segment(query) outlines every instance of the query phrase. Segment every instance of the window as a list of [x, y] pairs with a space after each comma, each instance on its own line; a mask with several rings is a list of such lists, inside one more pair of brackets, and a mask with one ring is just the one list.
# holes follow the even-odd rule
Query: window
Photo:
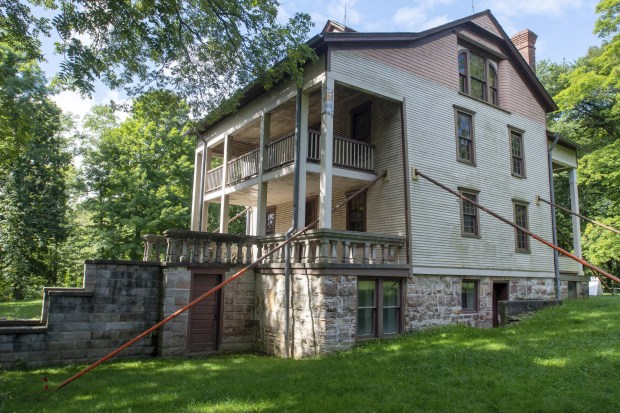
[[401, 284], [400, 280], [390, 279], [358, 279], [358, 313], [357, 336], [360, 338], [383, 337], [399, 333], [401, 324]]
[[271, 235], [275, 234], [276, 218], [276, 208], [275, 206], [273, 207], [268, 207], [266, 212], [266, 216], [265, 235]]
[[[461, 210], [462, 232], [462, 236], [473, 237], [479, 237], [479, 219], [478, 208], [472, 204], [461, 199]], [[462, 195], [476, 203], [478, 202], [478, 192], [469, 190], [460, 190], [461, 195]]]
[[461, 307], [464, 312], [478, 312], [478, 282], [470, 280], [463, 280], [461, 287]]
[[[514, 220], [515, 224], [523, 228], [529, 229], [528, 208], [527, 204], [522, 203], [514, 202]], [[516, 252], [525, 253], [529, 253], [530, 249], [529, 236], [524, 232], [515, 228], [515, 236]]]
[[366, 190], [350, 200], [347, 204], [347, 230], [349, 231], [366, 232]]
[[351, 119], [352, 123], [351, 128], [351, 135], [353, 139], [365, 142], [370, 144], [371, 126], [371, 109], [370, 101], [351, 110]]
[[458, 55], [459, 79], [459, 85], [460, 91], [480, 100], [488, 102], [494, 105], [498, 105], [498, 77], [496, 68], [496, 64], [485, 57], [481, 54], [465, 49], [461, 48]]
[[524, 153], [523, 146], [523, 137], [522, 133], [510, 129], [511, 162], [512, 174], [518, 177], [525, 177]]
[[473, 117], [471, 113], [467, 113], [457, 109], [456, 114], [456, 127], [457, 149], [457, 160], [466, 163], [475, 164], [474, 138], [473, 123]]

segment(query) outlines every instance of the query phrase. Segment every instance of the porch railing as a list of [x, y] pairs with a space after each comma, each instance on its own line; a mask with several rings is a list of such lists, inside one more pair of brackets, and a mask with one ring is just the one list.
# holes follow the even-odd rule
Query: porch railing
[[374, 145], [351, 139], [334, 136], [333, 160], [333, 164], [338, 166], [369, 171], [374, 171]]
[[213, 191], [221, 188], [222, 184], [223, 168], [224, 167], [220, 166], [207, 172], [205, 178], [205, 192]]
[[294, 135], [288, 135], [271, 142], [266, 146], [265, 154], [267, 161], [266, 169], [269, 170], [274, 169], [294, 160]]
[[[380, 265], [405, 264], [406, 260], [401, 257], [401, 251], [405, 244], [405, 238], [400, 236], [326, 229], [310, 230], [293, 242], [291, 258], [291, 263], [313, 263], [350, 264], [369, 264]], [[268, 251], [285, 240], [283, 236], [261, 237], [259, 246], [263, 252]], [[284, 262], [284, 251], [282, 250], [267, 259], [266, 263]]]
[[[265, 253], [284, 241], [284, 235], [266, 236], [262, 237], [179, 230], [169, 230], [164, 232], [164, 236], [148, 235], [144, 236], [145, 246], [144, 261], [162, 261], [174, 263], [191, 263], [216, 264], [220, 263], [239, 264], [249, 264], [259, 254]], [[296, 264], [304, 263], [323, 264], [357, 264], [382, 265], [405, 264], [402, 252], [405, 244], [405, 238], [400, 236], [326, 229], [308, 231], [292, 243], [291, 263]], [[284, 250], [281, 250], [267, 259], [264, 263], [285, 263]]]
[[254, 150], [229, 161], [227, 172], [227, 183], [232, 184], [254, 176], [259, 173], [259, 168], [258, 164], [259, 160], [259, 150]]
[[[374, 145], [334, 135], [333, 158], [333, 164], [337, 166], [372, 172], [374, 171]], [[278, 139], [268, 144], [265, 149], [266, 163], [265, 170], [273, 170], [294, 161], [294, 135], [291, 134]], [[259, 173], [259, 152], [257, 148], [228, 162], [227, 184], [232, 184], [253, 177]], [[311, 130], [308, 133], [308, 149], [307, 160], [311, 162], [320, 162], [320, 132]], [[205, 192], [221, 189], [222, 184], [222, 166], [207, 171]]]

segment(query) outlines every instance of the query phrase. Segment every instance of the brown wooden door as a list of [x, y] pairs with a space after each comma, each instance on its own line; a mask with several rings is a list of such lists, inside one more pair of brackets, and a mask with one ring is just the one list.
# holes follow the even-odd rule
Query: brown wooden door
[[493, 283], [493, 300], [492, 304], [493, 318], [493, 327], [499, 326], [499, 315], [498, 311], [499, 309], [498, 302], [508, 300], [509, 295], [508, 294], [508, 283]]
[[[188, 346], [190, 352], [204, 352], [215, 351], [217, 348], [220, 319], [220, 290], [218, 292], [208, 297], [190, 309], [189, 318], [189, 331]], [[220, 283], [220, 275], [208, 274], [194, 274], [192, 277], [191, 296], [191, 300], [196, 299]]]

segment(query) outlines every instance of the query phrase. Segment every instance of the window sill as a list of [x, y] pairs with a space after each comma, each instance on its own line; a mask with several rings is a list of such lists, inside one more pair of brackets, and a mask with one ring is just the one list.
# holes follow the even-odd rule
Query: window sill
[[471, 166], [475, 167], [477, 166], [475, 161], [469, 161], [458, 158], [457, 157], [457, 162]]
[[529, 251], [521, 250], [516, 250], [515, 253], [520, 254], [531, 254], [531, 251], [527, 250]]
[[511, 112], [507, 110], [488, 102], [477, 98], [465, 93], [458, 91], [459, 95], [466, 97], [473, 100], [477, 102], [479, 102], [491, 107], [499, 110], [506, 113], [507, 114], [512, 114]]
[[514, 174], [516, 173], [511, 173], [512, 176], [516, 178], [523, 179], [527, 179], [526, 176], [522, 175]]
[[465, 314], [469, 315], [478, 314], [479, 312], [479, 310], [471, 309], [462, 309], [461, 312], [461, 314]]

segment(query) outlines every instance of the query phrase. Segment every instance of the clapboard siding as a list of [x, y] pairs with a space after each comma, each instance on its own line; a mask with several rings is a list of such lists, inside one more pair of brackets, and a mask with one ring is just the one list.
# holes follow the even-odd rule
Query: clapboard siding
[[[381, 86], [388, 90], [393, 88], [406, 98], [409, 154], [409, 164], [452, 188], [467, 187], [480, 190], [480, 202], [509, 219], [513, 217], [513, 197], [529, 202], [530, 229], [546, 238], [551, 238], [549, 209], [535, 204], [535, 195], [548, 193], [544, 113], [538, 104], [532, 111], [537, 116], [523, 116], [517, 111], [508, 113], [458, 93], [458, 86], [447, 87], [446, 82], [431, 80], [424, 71], [417, 74], [415, 68], [425, 64], [413, 61], [409, 71], [393, 64], [392, 57], [381, 58], [380, 53], [395, 53], [396, 51], [377, 50], [369, 60], [367, 52], [339, 50], [332, 52], [331, 71], [363, 79], [382, 79]], [[411, 200], [412, 256], [414, 268], [435, 267], [521, 271], [529, 276], [534, 272], [547, 275], [554, 270], [550, 250], [532, 241], [532, 254], [515, 254], [514, 229], [486, 215], [481, 215], [481, 237], [477, 239], [461, 238], [460, 205], [456, 198], [424, 180], [410, 182]], [[454, 104], [475, 112], [477, 166], [466, 165], [456, 161]], [[524, 130], [524, 144], [527, 179], [519, 179], [511, 175], [508, 124]], [[519, 79], [507, 79], [512, 88], [501, 92], [532, 96]], [[441, 46], [446, 50], [456, 49], [456, 38], [452, 38], [453, 47]], [[456, 53], [451, 53], [451, 67], [455, 66]], [[513, 101], [529, 101], [515, 95]]]
[[491, 19], [488, 15], [483, 15], [476, 18], [472, 19], [472, 22], [492, 33], [498, 36], [502, 35], [500, 30]]
[[[507, 60], [499, 61], [498, 69], [499, 85], [500, 106], [505, 109], [528, 118], [537, 123], [542, 124], [546, 122], [545, 114], [538, 101], [534, 96], [530, 89], [526, 87], [521, 77], [518, 73], [513, 62]], [[546, 141], [546, 136], [542, 137]]]

